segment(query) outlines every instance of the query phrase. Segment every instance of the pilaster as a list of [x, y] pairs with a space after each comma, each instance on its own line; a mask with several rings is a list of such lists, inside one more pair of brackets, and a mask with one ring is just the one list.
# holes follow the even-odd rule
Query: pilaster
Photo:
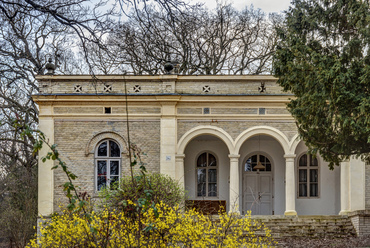
[[365, 162], [362, 161], [353, 157], [350, 158], [349, 164], [350, 176], [349, 181], [350, 185], [349, 192], [349, 201], [350, 206], [349, 206], [351, 211], [364, 210], [365, 210]]
[[162, 107], [160, 125], [160, 173], [168, 175], [176, 179], [176, 159], [177, 133], [176, 108], [176, 104], [180, 97], [178, 96], [158, 96], [156, 100], [159, 100]]
[[[41, 158], [45, 157], [50, 150], [48, 146], [44, 144], [38, 155], [39, 156], [38, 177], [38, 212], [39, 216], [50, 216], [53, 212], [54, 188], [54, 181], [53, 170], [51, 169], [54, 165], [54, 160], [47, 160], [43, 163]], [[47, 106], [39, 105], [40, 112], [39, 119], [39, 128], [44, 134], [47, 141], [50, 145], [54, 144], [54, 122], [53, 117], [49, 117], [52, 115], [52, 105]], [[45, 118], [43, 115], [49, 116]]]

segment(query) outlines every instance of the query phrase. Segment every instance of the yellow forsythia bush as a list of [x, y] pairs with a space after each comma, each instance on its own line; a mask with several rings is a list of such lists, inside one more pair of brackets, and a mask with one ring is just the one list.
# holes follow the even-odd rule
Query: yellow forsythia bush
[[[259, 223], [254, 222], [249, 216], [242, 217], [237, 214], [231, 214], [221, 213], [217, 219], [212, 219], [193, 210], [181, 211], [177, 208], [172, 208], [162, 203], [158, 203], [154, 208], [150, 208], [141, 214], [135, 217], [128, 217], [123, 212], [105, 211], [98, 213], [94, 213], [88, 218], [80, 214], [73, 214], [66, 212], [60, 215], [53, 216], [49, 222], [40, 226], [41, 235], [30, 242], [29, 247], [65, 247], [160, 247], [270, 247], [274, 245], [270, 232]], [[255, 231], [265, 233], [265, 236], [256, 236]], [[130, 201], [129, 203], [134, 209], [138, 206]]]

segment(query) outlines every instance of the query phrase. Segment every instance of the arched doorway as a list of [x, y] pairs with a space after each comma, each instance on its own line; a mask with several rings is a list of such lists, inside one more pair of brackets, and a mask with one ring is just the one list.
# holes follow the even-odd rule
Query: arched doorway
[[273, 171], [272, 173], [273, 166], [270, 159], [266, 156], [258, 153], [246, 157], [243, 164], [243, 212], [246, 213], [250, 210], [253, 215], [269, 215], [273, 214]]

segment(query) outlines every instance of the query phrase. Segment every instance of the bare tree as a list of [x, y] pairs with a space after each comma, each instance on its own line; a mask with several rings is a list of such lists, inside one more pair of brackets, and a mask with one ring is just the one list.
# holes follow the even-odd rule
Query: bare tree
[[24, 247], [35, 232], [34, 228], [37, 216], [37, 158], [33, 151], [34, 138], [23, 134], [26, 129], [37, 129], [38, 111], [30, 95], [37, 93], [38, 89], [35, 79], [35, 74], [45, 74], [45, 65], [49, 57], [56, 58], [62, 63], [64, 58], [60, 54], [68, 52], [70, 45], [69, 39], [70, 33], [68, 28], [60, 25], [48, 14], [25, 14], [21, 7], [17, 5], [1, 5], [0, 16], [0, 114], [0, 232], [8, 241], [10, 247]]
[[163, 64], [170, 59], [178, 63], [178, 73], [183, 74], [253, 74], [270, 73], [271, 61], [276, 39], [276, 35], [273, 27], [279, 22], [279, 16], [273, 16], [267, 17], [262, 11], [251, 8], [245, 8], [242, 12], [237, 11], [230, 5], [219, 5], [214, 13], [198, 6], [188, 6], [187, 12], [173, 10], [169, 16], [165, 10], [147, 6], [146, 11], [136, 11], [129, 20], [118, 25], [113, 30], [106, 42], [106, 46], [115, 51], [114, 61], [110, 64], [119, 62], [126, 65], [125, 69], [135, 74], [154, 74], [163, 73]]

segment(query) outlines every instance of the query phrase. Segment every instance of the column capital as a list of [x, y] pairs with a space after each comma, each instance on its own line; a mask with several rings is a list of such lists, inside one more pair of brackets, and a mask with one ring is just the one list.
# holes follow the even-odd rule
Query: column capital
[[286, 160], [290, 159], [294, 159], [296, 156], [296, 154], [285, 154], [284, 157]]
[[240, 155], [238, 154], [230, 154], [227, 156], [231, 159], [236, 159], [240, 158]]
[[179, 161], [183, 160], [185, 158], [185, 154], [176, 154], [175, 157], [176, 160]]

